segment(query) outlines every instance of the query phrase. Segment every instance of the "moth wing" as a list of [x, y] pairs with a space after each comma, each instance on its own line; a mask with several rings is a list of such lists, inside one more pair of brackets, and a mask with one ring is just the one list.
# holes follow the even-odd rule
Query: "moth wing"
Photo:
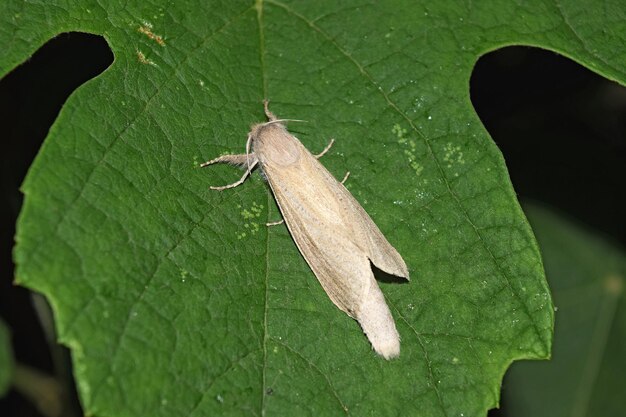
[[409, 273], [405, 262], [395, 248], [389, 243], [380, 230], [367, 213], [344, 185], [337, 181], [327, 169], [300, 144], [303, 150], [301, 162], [303, 166], [308, 167], [307, 173], [316, 172], [319, 176], [316, 183], [325, 183], [324, 189], [328, 194], [322, 199], [317, 197], [320, 191], [314, 191], [310, 197], [322, 202], [336, 201], [340, 203], [336, 208], [337, 212], [341, 212], [346, 228], [350, 229], [348, 233], [349, 237], [353, 243], [361, 248], [376, 267], [387, 273], [409, 280]]
[[[343, 184], [339, 183], [339, 187], [335, 187], [334, 191], [338, 199], [344, 203], [344, 210], [348, 216], [354, 219], [359, 226], [355, 227], [352, 234], [355, 240], [358, 239], [359, 244], [363, 245], [368, 257], [375, 266], [385, 272], [409, 280], [409, 273], [406, 264], [401, 256], [395, 248], [389, 243], [380, 230], [370, 217]], [[327, 175], [334, 179], [330, 173], [324, 169]]]
[[332, 302], [339, 308], [358, 321], [376, 352], [388, 359], [399, 355], [400, 339], [393, 318], [371, 269], [370, 260], [382, 270], [400, 276], [408, 277], [406, 266], [399, 254], [387, 241], [377, 227], [348, 191], [306, 150], [307, 156], [302, 157], [300, 163], [278, 169], [269, 164], [263, 167], [286, 223], [297, 246]]
[[373, 276], [366, 252], [352, 241], [349, 231], [338, 216], [333, 215], [337, 210], [333, 196], [325, 187], [316, 187], [317, 193], [299, 180], [299, 185], [290, 183], [298, 178], [289, 174], [288, 184], [284, 180], [285, 171], [273, 173], [269, 167], [265, 167], [266, 174], [284, 219], [299, 250], [315, 274], [325, 291], [336, 306], [355, 319], [360, 306], [372, 283]]

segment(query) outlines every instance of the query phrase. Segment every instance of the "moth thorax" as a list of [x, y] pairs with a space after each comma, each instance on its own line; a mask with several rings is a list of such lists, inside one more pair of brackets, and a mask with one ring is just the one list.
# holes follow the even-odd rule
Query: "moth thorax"
[[296, 139], [283, 129], [269, 129], [265, 128], [255, 140], [255, 150], [260, 160], [265, 163], [270, 163], [282, 166], [288, 166], [298, 162], [301, 154], [301, 150]]

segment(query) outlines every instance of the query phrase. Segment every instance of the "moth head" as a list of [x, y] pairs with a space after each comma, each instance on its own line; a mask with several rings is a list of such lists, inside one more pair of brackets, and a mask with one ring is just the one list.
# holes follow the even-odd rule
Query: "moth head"
[[286, 130], [285, 122], [305, 122], [307, 121], [296, 119], [272, 119], [267, 122], [252, 125], [251, 128], [250, 135], [256, 137], [260, 134], [267, 128], [275, 127], [279, 129]]
[[282, 122], [286, 120], [274, 120], [266, 122], [252, 125], [249, 135], [253, 140], [257, 138], [266, 131], [270, 128], [276, 128], [285, 130], [285, 127]]

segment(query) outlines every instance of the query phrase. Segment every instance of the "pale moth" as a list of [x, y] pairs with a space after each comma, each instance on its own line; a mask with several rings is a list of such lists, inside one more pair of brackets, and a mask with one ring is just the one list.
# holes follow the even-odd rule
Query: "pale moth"
[[265, 112], [269, 121], [252, 126], [247, 138], [245, 154], [225, 155], [201, 164], [202, 167], [217, 163], [227, 163], [246, 167], [246, 171], [239, 181], [222, 187], [210, 187], [216, 191], [235, 187], [243, 183], [252, 170], [258, 165], [266, 177], [277, 202], [283, 218], [298, 248], [332, 302], [341, 310], [358, 321], [376, 352], [387, 359], [398, 357], [400, 350], [400, 338], [392, 316], [373, 274], [370, 262], [384, 272], [409, 280], [408, 268], [402, 258], [386, 239], [365, 211], [344, 186], [342, 182], [337, 181], [318, 160], [332, 145], [332, 141], [321, 154], [314, 156], [285, 127], [282, 120], [269, 111], [265, 100]]

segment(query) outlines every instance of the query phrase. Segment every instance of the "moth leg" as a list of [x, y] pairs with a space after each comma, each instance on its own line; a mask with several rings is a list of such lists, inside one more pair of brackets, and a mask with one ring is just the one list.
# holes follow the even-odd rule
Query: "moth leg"
[[269, 100], [265, 99], [263, 102], [264, 106], [264, 110], [267, 117], [268, 117], [269, 121], [275, 121], [279, 119], [269, 110]]
[[258, 160], [254, 154], [240, 154], [236, 155], [224, 155], [214, 159], [206, 162], [200, 165], [200, 167], [205, 167], [217, 163], [228, 163], [236, 165], [245, 165], [249, 165], [241, 178], [234, 183], [224, 186], [210, 186], [209, 188], [213, 190], [219, 190], [219, 191], [230, 188], [233, 188], [243, 183], [250, 174], [257, 164]]
[[327, 146], [326, 146], [322, 152], [316, 155], [315, 156], [314, 154], [315, 158], [319, 159], [320, 158], [327, 153], [334, 143], [334, 139], [331, 139]]
[[253, 153], [248, 154], [238, 154], [224, 155], [203, 163], [199, 167], [205, 167], [213, 164], [220, 163], [226, 163], [239, 166], [246, 166], [249, 160], [252, 164], [250, 165], [256, 164], [256, 157]]
[[344, 184], [346, 180], [347, 180], [350, 175], [350, 171], [347, 171], [345, 175], [344, 176], [344, 177], [341, 182], [341, 184]]
[[258, 161], [255, 161], [246, 171], [240, 179], [234, 183], [224, 186], [210, 186], [209, 188], [213, 190], [217, 190], [220, 191], [226, 189], [233, 188], [243, 183], [247, 177], [248, 177], [251, 172], [251, 168], [252, 170], [256, 165]]
[[284, 219], [282, 219], [282, 220], [274, 222], [266, 223], [266, 226], [269, 227], [282, 224], [283, 222], [284, 224]]

